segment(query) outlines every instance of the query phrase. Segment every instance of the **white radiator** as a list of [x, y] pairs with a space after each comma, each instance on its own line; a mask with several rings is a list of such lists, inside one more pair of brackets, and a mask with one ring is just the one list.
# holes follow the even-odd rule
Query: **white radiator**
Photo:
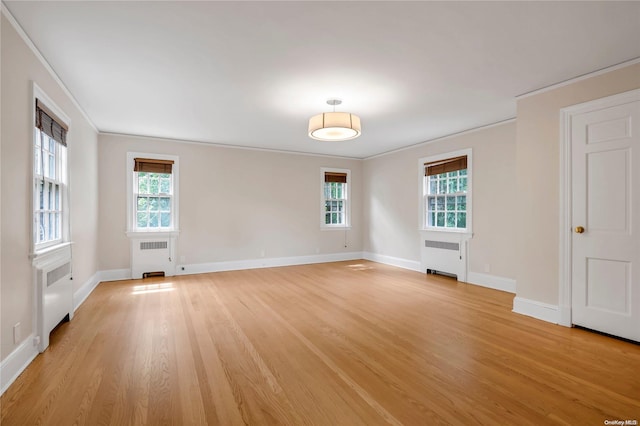
[[36, 274], [36, 333], [39, 338], [38, 349], [42, 353], [49, 345], [49, 337], [52, 330], [63, 320], [68, 316], [70, 321], [73, 317], [73, 285], [71, 279], [71, 254], [70, 247], [66, 247], [54, 254], [34, 263]]
[[430, 235], [425, 238], [422, 238], [421, 261], [422, 270], [426, 272], [444, 273], [456, 276], [457, 280], [462, 282], [466, 282], [467, 270], [467, 261], [466, 257], [467, 249], [467, 239], [455, 234], [453, 236], [437, 235], [436, 236]]
[[131, 265], [132, 279], [142, 278], [145, 273], [150, 273], [163, 272], [165, 276], [173, 276], [175, 273], [174, 248], [176, 239], [167, 237], [168, 238], [131, 238]]

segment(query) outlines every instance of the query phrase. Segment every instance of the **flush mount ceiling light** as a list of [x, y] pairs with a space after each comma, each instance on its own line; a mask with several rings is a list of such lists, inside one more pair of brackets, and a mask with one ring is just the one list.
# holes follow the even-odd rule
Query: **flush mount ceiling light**
[[345, 112], [335, 112], [336, 105], [340, 105], [343, 101], [336, 99], [329, 99], [326, 103], [334, 107], [334, 112], [323, 113], [313, 116], [309, 121], [309, 136], [314, 139], [322, 141], [344, 141], [356, 138], [361, 135], [361, 127], [360, 118], [353, 114]]

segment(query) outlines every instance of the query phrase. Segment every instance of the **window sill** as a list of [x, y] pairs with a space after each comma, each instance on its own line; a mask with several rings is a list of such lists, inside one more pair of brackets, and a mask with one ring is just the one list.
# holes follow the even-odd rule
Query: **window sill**
[[336, 231], [351, 230], [351, 226], [321, 226], [321, 231]]
[[139, 238], [160, 238], [164, 237], [174, 238], [178, 237], [180, 230], [164, 231], [157, 231], [127, 231], [126, 233], [127, 237], [132, 239]]
[[444, 232], [449, 233], [468, 234], [472, 234], [472, 231], [469, 229], [447, 228], [433, 227], [428, 227], [424, 228], [421, 228], [420, 231], [427, 232]]
[[29, 256], [32, 261], [32, 265], [39, 269], [43, 269], [46, 265], [56, 263], [62, 260], [71, 260], [71, 248], [72, 242], [64, 242], [58, 244], [37, 250]]

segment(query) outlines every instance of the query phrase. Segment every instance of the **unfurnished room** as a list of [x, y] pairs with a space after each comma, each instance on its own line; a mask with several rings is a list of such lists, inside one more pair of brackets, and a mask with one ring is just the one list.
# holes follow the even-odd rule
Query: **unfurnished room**
[[0, 26], [0, 425], [503, 425], [638, 425], [640, 411], [640, 1], [16, 1], [2, 0]]

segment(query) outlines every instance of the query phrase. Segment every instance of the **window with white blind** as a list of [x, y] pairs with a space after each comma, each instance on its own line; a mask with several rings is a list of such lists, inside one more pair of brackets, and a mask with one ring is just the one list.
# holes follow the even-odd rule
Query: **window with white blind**
[[420, 159], [422, 180], [421, 219], [423, 229], [458, 231], [470, 231], [471, 227], [471, 149], [442, 155]]
[[67, 212], [67, 145], [66, 140], [68, 129], [68, 119], [62, 119], [63, 115], [51, 101], [40, 99], [45, 94], [41, 94], [35, 100], [35, 113], [33, 155], [33, 230], [34, 252], [52, 246], [65, 242], [68, 238], [66, 234], [68, 213]]
[[350, 196], [350, 170], [343, 169], [321, 168], [321, 227], [325, 229], [343, 229], [350, 227], [350, 206], [349, 202]]

